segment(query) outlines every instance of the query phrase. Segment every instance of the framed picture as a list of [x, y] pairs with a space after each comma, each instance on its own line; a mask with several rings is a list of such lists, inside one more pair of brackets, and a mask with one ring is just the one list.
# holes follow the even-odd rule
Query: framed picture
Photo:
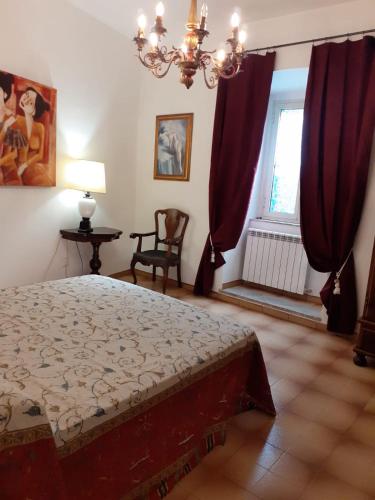
[[190, 175], [191, 152], [192, 142], [193, 120], [193, 113], [187, 114], [165, 115], [156, 117], [155, 149], [154, 172], [154, 179], [165, 180], [170, 180], [189, 181]]
[[35, 82], [0, 70], [0, 186], [16, 186], [51, 187], [56, 185], [56, 90]]

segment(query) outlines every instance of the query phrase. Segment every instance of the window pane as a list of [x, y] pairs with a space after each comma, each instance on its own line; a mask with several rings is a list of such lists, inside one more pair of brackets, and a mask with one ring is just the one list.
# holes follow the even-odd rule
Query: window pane
[[277, 135], [274, 163], [274, 171], [270, 203], [270, 212], [277, 212], [287, 214], [294, 214], [296, 203], [300, 173], [300, 164], [302, 132], [303, 116], [303, 109], [283, 109], [280, 114]]

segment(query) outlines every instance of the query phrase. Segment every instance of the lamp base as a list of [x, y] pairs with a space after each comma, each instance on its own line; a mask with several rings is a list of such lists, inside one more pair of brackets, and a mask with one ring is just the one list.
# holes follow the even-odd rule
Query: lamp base
[[95, 211], [96, 207], [96, 202], [91, 196], [88, 191], [84, 196], [79, 202], [79, 211], [82, 218], [78, 231], [82, 233], [91, 233], [93, 230], [91, 226], [90, 218], [92, 217]]
[[90, 219], [88, 218], [83, 217], [80, 223], [80, 225], [78, 229], [78, 232], [83, 233], [89, 233], [93, 232], [93, 229], [91, 225]]

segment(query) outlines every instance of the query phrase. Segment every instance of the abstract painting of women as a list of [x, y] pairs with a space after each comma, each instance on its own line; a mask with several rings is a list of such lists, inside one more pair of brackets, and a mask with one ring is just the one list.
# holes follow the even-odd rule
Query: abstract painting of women
[[193, 118], [193, 114], [186, 114], [182, 115], [173, 115], [157, 116], [156, 121], [155, 155], [154, 176], [155, 179], [175, 180], [189, 180], [191, 151]]
[[56, 185], [56, 90], [8, 73], [0, 71], [0, 186], [31, 186], [50, 187]]

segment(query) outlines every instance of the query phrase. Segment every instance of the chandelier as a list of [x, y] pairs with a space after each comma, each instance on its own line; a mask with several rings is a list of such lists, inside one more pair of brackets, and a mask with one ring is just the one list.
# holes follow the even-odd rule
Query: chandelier
[[240, 18], [237, 12], [233, 13], [231, 20], [232, 32], [230, 37], [226, 42], [230, 50], [223, 49], [212, 51], [202, 50], [203, 41], [209, 35], [206, 24], [207, 22], [208, 8], [205, 1], [202, 6], [200, 20], [197, 14], [197, 0], [191, 0], [190, 12], [186, 26], [187, 31], [184, 37], [184, 41], [180, 48], [173, 47], [169, 50], [163, 43], [163, 38], [167, 32], [163, 22], [163, 18], [165, 10], [163, 3], [159, 2], [156, 7], [156, 20], [147, 39], [145, 32], [147, 21], [144, 14], [140, 14], [138, 18], [138, 32], [134, 40], [137, 46], [139, 59], [144, 66], [151, 71], [154, 76], [160, 79], [166, 76], [173, 64], [179, 67], [180, 73], [180, 81], [189, 89], [194, 82], [194, 77], [198, 70], [202, 70], [207, 87], [213, 89], [217, 85], [219, 78], [230, 79], [234, 77], [239, 73], [242, 61], [246, 55], [244, 45], [247, 36], [245, 31], [239, 29], [240, 25]]

